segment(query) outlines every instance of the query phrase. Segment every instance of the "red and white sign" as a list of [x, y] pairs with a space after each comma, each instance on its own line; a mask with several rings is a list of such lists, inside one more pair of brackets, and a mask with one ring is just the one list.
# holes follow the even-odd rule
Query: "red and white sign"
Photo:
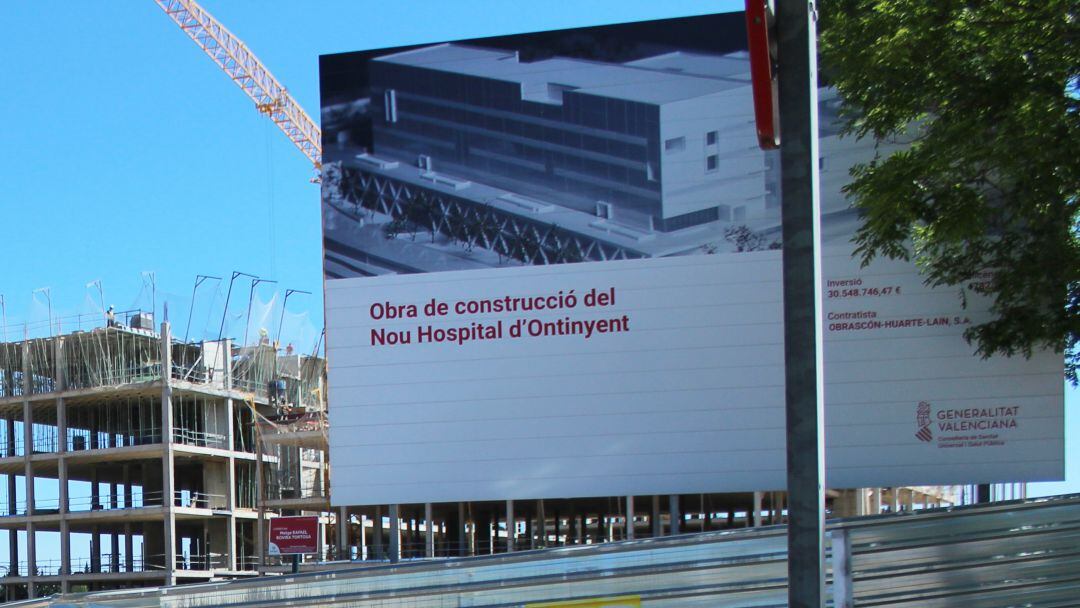
[[279, 555], [313, 553], [318, 552], [318, 516], [297, 516], [295, 517], [277, 517], [270, 520], [269, 555]]

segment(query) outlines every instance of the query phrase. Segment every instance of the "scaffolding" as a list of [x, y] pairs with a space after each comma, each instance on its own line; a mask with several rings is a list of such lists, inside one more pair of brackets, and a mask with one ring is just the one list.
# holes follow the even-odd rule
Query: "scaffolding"
[[24, 343], [0, 343], [0, 399], [7, 398], [23, 396], [23, 371], [24, 367], [23, 360]]
[[106, 327], [87, 332], [78, 332], [66, 336], [64, 341], [65, 357], [65, 381], [68, 389], [91, 388], [139, 383], [152, 382], [162, 378], [160, 339], [157, 335], [145, 330], [138, 330], [116, 327]]

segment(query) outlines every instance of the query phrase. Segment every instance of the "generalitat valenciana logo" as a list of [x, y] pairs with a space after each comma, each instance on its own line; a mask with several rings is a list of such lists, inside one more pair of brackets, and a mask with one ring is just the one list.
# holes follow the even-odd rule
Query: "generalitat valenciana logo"
[[930, 442], [933, 437], [931, 427], [931, 404], [925, 401], [920, 401], [917, 406], [916, 415], [917, 431], [914, 436], [923, 442]]

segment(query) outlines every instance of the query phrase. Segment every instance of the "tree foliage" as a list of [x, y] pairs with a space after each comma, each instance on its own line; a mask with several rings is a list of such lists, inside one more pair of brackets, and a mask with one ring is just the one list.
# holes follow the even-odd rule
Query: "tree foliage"
[[1029, 354], [1045, 346], [1066, 352], [1066, 373], [1075, 384], [1080, 336], [1080, 109], [1077, 90], [1080, 73], [1080, 5], [1071, 0], [827, 0], [821, 3], [820, 50], [824, 77], [840, 91], [846, 105], [842, 115], [850, 136], [910, 142], [909, 146], [855, 167], [847, 193], [862, 214], [863, 223], [856, 235], [856, 252], [866, 264], [878, 256], [917, 260], [929, 284], [954, 286], [992, 297], [993, 320], [971, 327], [966, 335], [981, 354]]

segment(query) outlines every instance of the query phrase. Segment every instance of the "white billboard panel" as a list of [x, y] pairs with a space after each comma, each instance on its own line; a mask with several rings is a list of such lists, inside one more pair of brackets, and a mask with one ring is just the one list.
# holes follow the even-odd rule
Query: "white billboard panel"
[[[778, 158], [756, 151], [746, 56], [736, 48], [716, 48], [716, 31], [743, 27], [739, 15], [702, 18], [323, 57], [324, 228], [333, 498], [336, 505], [767, 490], [785, 485]], [[1032, 360], [975, 358], [961, 333], [986, 315], [986, 303], [974, 298], [963, 308], [958, 288], [930, 290], [908, 263], [885, 261], [860, 269], [848, 243], [858, 220], [840, 193], [850, 165], [874, 153], [870, 144], [837, 139], [835, 95], [822, 90], [825, 365], [828, 475], [832, 488], [1060, 478], [1063, 471], [1061, 355], [1040, 352]]]
[[[334, 494], [344, 504], [428, 502], [778, 489], [784, 486], [783, 356], [779, 251], [393, 276], [327, 282], [333, 408]], [[928, 290], [907, 264], [886, 262], [861, 271], [844, 249], [826, 255], [825, 305], [828, 484], [833, 488], [1052, 478], [1062, 473], [1060, 357], [1048, 353], [1033, 360], [973, 357], [960, 333], [986, 311], [960, 307], [954, 290]]]

